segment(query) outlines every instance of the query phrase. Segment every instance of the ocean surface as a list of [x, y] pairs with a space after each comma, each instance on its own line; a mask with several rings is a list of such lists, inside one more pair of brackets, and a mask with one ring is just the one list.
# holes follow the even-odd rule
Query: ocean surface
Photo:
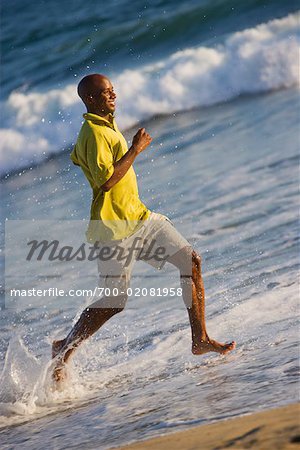
[[[267, 1], [177, 1], [157, 0], [147, 3], [125, 0], [111, 1], [109, 7], [102, 2], [56, 1], [36, 2], [13, 0], [2, 5], [1, 32], [2, 69], [0, 149], [2, 208], [1, 242], [5, 253], [4, 222], [38, 220], [88, 220], [91, 196], [89, 185], [80, 170], [71, 164], [69, 154], [81, 125], [84, 109], [76, 95], [76, 85], [81, 76], [98, 71], [111, 77], [118, 96], [117, 120], [129, 143], [139, 126], [144, 125], [153, 137], [152, 145], [135, 161], [141, 199], [150, 209], [167, 215], [202, 256], [207, 305], [206, 310], [208, 333], [215, 339], [237, 341], [237, 349], [225, 357], [212, 354], [199, 357], [191, 355], [191, 338], [187, 314], [181, 297], [130, 297], [126, 310], [109, 321], [91, 340], [80, 347], [70, 366], [70, 381], [63, 391], [53, 391], [50, 376], [50, 348], [53, 339], [65, 336], [89, 299], [82, 297], [46, 298], [39, 304], [24, 303], [22, 308], [8, 308], [2, 295], [0, 317], [0, 439], [2, 449], [39, 449], [47, 443], [48, 448], [106, 449], [134, 441], [297, 401], [299, 397], [299, 287], [298, 282], [299, 260], [299, 15], [295, 2]], [[162, 273], [141, 262], [134, 272], [132, 287], [179, 287], [179, 276], [169, 264]], [[22, 265], [16, 257], [16, 271], [22, 274]], [[4, 275], [4, 256], [0, 267]]]

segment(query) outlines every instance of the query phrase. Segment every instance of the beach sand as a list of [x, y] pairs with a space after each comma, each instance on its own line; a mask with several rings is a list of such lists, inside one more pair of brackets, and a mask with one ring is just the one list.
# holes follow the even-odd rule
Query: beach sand
[[168, 449], [177, 450], [221, 450], [225, 449], [236, 450], [252, 449], [259, 450], [294, 450], [300, 448], [300, 404], [292, 404], [287, 406], [215, 423], [196, 427], [183, 431], [136, 443], [123, 447], [124, 450], [164, 450]]

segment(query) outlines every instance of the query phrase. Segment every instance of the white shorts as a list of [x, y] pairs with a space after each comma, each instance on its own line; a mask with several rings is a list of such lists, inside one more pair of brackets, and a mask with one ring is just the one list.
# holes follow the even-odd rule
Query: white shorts
[[190, 243], [178, 232], [170, 220], [162, 214], [151, 212], [149, 218], [144, 221], [142, 226], [134, 233], [130, 236], [124, 239], [103, 244], [98, 249], [98, 258], [97, 258], [99, 277], [99, 287], [107, 288], [106, 292], [113, 294], [109, 297], [105, 297], [95, 300], [89, 307], [93, 308], [100, 307], [104, 308], [115, 307], [124, 307], [127, 299], [126, 294], [129, 287], [132, 269], [135, 261], [141, 260], [149, 264], [159, 270], [163, 267], [170, 257], [174, 255], [185, 247], [192, 247]]

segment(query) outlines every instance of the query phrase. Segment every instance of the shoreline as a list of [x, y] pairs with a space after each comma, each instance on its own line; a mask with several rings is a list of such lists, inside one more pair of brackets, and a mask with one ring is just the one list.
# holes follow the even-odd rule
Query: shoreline
[[163, 450], [167, 449], [178, 450], [222, 450], [227, 448], [231, 450], [242, 450], [246, 449], [263, 450], [291, 450], [299, 448], [300, 440], [300, 403], [294, 403], [285, 406], [267, 410], [247, 415], [220, 421], [206, 425], [201, 425], [182, 431], [167, 434], [147, 440], [135, 442], [121, 447], [113, 447], [122, 450]]

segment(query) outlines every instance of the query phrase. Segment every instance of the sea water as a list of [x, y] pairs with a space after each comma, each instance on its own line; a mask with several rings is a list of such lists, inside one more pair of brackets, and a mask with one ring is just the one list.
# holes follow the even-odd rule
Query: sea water
[[[78, 77], [86, 71], [85, 64], [92, 66], [93, 71], [107, 71], [115, 83], [120, 105], [117, 118], [130, 142], [140, 120], [154, 138], [152, 144], [135, 162], [141, 198], [150, 209], [167, 215], [201, 255], [206, 293], [207, 328], [211, 337], [221, 341], [236, 340], [238, 349], [224, 357], [214, 354], [199, 357], [191, 355], [191, 339], [187, 313], [180, 297], [131, 296], [125, 311], [111, 319], [91, 340], [80, 347], [70, 366], [69, 381], [63, 390], [53, 391], [50, 372], [50, 350], [52, 339], [65, 336], [89, 299], [81, 297], [59, 298], [50, 307], [46, 300], [33, 307], [29, 303], [22, 310], [6, 308], [3, 296], [0, 320], [0, 353], [2, 374], [0, 384], [1, 448], [39, 448], [47, 441], [54, 448], [107, 448], [196, 425], [294, 402], [298, 395], [298, 274], [299, 255], [297, 199], [298, 194], [299, 103], [296, 72], [298, 65], [295, 49], [299, 42], [293, 5], [283, 6], [273, 1], [273, 8], [252, 3], [239, 9], [236, 2], [225, 2], [217, 11], [204, 2], [183, 3], [175, 14], [170, 1], [140, 10], [139, 27], [133, 27], [128, 3], [113, 2], [113, 8], [120, 7], [124, 17], [114, 24], [111, 13], [98, 9], [95, 17], [89, 16], [85, 7], [74, 1], [69, 4], [69, 16], [64, 19], [64, 27], [54, 33], [51, 15], [41, 15], [42, 3], [21, 13], [27, 21], [20, 37], [15, 36], [11, 56], [5, 55], [12, 71], [19, 63], [18, 54], [23, 54], [24, 72], [17, 78], [6, 77], [2, 101], [6, 112], [1, 140], [3, 218], [11, 220], [88, 219], [91, 195], [89, 187], [80, 170], [70, 163], [68, 148], [76, 138], [83, 110], [76, 97], [76, 81], [70, 72], [75, 71]], [[161, 274], [146, 264], [138, 263], [135, 268], [131, 287], [179, 286], [178, 272], [168, 264]], [[129, 36], [118, 49], [123, 33], [113, 33], [106, 24], [121, 27], [120, 20]], [[174, 32], [179, 26], [194, 17], [184, 36]], [[44, 55], [43, 65], [39, 57], [51, 42], [56, 51]], [[144, 30], [148, 22], [153, 34], [159, 32], [159, 42]], [[102, 49], [107, 49], [105, 67], [101, 66]], [[20, 52], [26, 38], [28, 51]], [[29, 20], [38, 14], [40, 24]], [[7, 23], [6, 34], [11, 38], [12, 31]], [[141, 35], [145, 39], [138, 55]], [[233, 17], [228, 10], [238, 8]], [[129, 87], [127, 77], [133, 80]]]

